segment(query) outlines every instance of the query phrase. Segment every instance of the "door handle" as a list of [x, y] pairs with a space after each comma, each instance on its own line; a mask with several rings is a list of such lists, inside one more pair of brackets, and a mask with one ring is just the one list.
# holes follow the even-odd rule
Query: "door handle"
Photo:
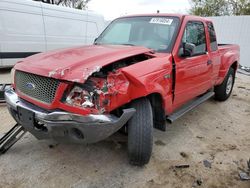
[[212, 64], [212, 60], [208, 60], [207, 62], [207, 66], [208, 65]]

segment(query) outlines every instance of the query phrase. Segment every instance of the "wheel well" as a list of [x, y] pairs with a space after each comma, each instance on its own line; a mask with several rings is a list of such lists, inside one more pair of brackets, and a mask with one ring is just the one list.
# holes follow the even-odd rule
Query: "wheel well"
[[166, 125], [165, 111], [164, 109], [162, 96], [158, 93], [154, 93], [147, 96], [147, 97], [150, 101], [152, 107], [153, 115], [154, 124], [154, 128], [164, 131], [166, 130]]
[[238, 62], [236, 60], [231, 66], [234, 70], [235, 74], [238, 66]]

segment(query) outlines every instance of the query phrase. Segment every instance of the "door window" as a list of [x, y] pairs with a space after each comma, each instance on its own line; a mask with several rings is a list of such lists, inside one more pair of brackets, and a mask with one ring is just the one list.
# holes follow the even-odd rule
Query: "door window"
[[195, 45], [194, 55], [197, 55], [206, 53], [207, 49], [206, 48], [206, 42], [205, 31], [204, 24], [201, 22], [188, 22], [186, 26], [182, 40], [182, 43], [191, 43]]

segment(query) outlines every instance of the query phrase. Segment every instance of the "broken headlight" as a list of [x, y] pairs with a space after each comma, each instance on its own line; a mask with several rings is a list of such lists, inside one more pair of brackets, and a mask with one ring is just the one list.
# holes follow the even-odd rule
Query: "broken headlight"
[[86, 108], [90, 108], [94, 106], [93, 99], [93, 93], [85, 90], [78, 86], [75, 86], [70, 92], [66, 98], [66, 103], [71, 105], [74, 106]]

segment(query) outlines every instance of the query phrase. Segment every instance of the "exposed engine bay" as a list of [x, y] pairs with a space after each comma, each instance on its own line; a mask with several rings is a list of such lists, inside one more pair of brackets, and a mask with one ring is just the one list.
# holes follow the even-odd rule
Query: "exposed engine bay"
[[111, 100], [110, 101], [111, 96], [115, 96], [119, 93], [126, 94], [128, 88], [130, 83], [129, 82], [125, 75], [121, 73], [120, 69], [131, 65], [140, 62], [150, 59], [154, 57], [150, 54], [141, 54], [119, 60], [99, 69], [99, 71], [95, 72], [87, 78], [84, 84], [74, 84], [66, 94], [65, 102], [70, 105], [85, 108], [90, 108], [94, 110], [93, 113], [96, 109], [100, 113], [108, 112]]

